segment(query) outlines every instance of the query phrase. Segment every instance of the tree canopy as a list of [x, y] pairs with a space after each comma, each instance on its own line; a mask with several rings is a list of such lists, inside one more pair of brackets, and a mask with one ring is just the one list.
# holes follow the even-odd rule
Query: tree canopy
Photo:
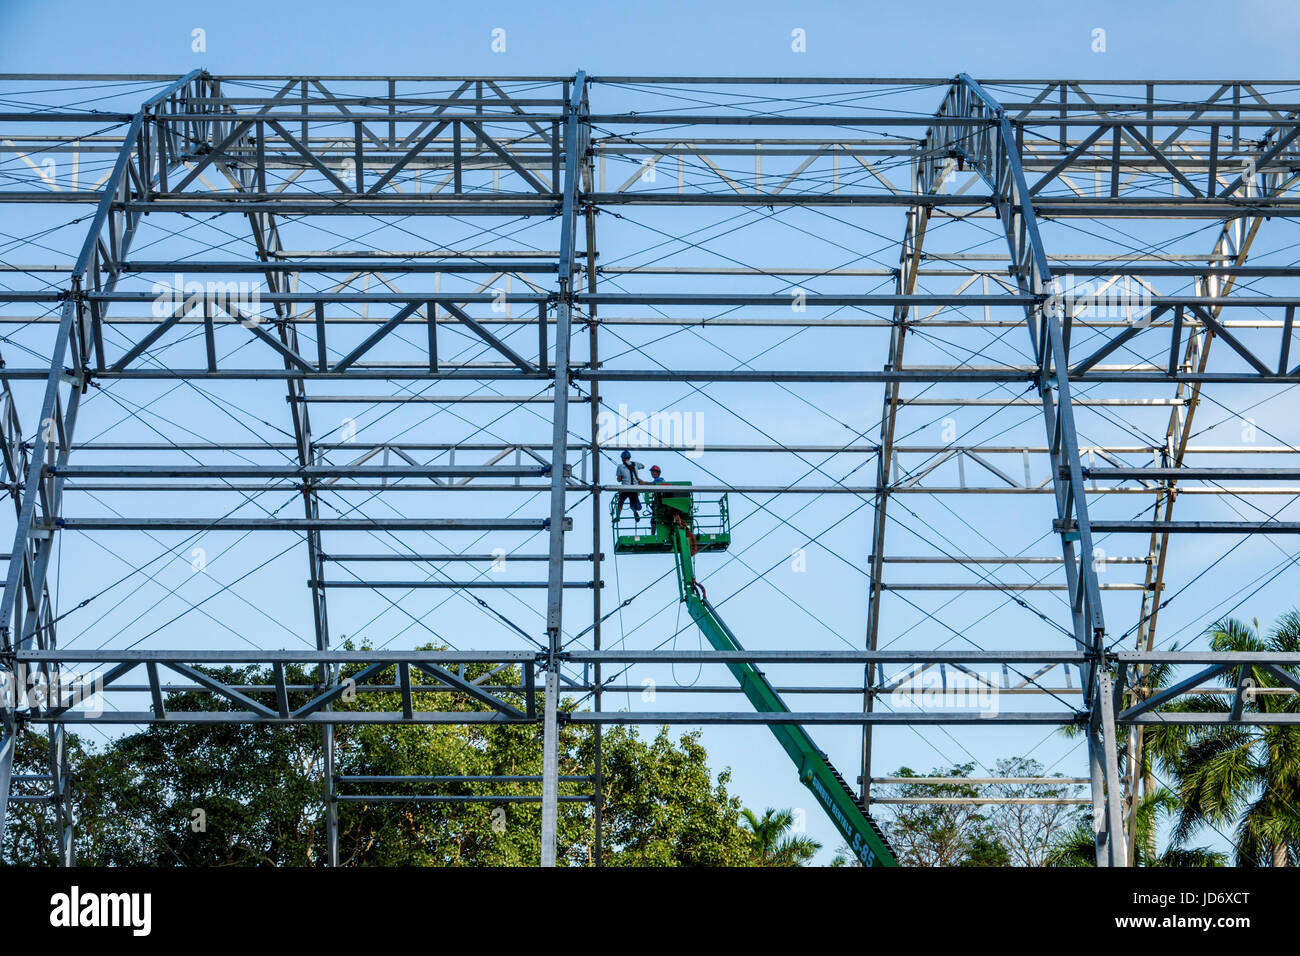
[[[167, 723], [108, 740], [97, 749], [69, 734], [80, 863], [91, 865], [221, 866], [318, 865], [326, 858], [323, 794], [323, 748], [320, 727]], [[528, 724], [417, 725], [339, 724], [334, 732], [341, 865], [534, 865], [540, 851], [540, 805], [501, 799], [540, 794], [540, 782], [526, 779], [503, 783], [460, 779], [486, 776], [539, 777], [542, 763], [540, 735]], [[720, 866], [767, 865], [741, 820], [741, 800], [729, 792], [730, 771], [712, 774], [697, 731], [672, 738], [665, 727], [649, 738], [630, 728], [606, 728], [601, 740], [603, 864], [615, 866]], [[591, 726], [565, 723], [560, 736], [562, 782], [558, 857], [563, 864], [590, 864], [595, 854], [594, 810], [591, 801], [562, 799], [593, 793], [596, 739]], [[59, 843], [52, 819], [34, 804], [13, 804], [1, 858], [7, 863], [54, 863]], [[335, 709], [399, 710], [397, 694], [365, 693], [336, 702]], [[25, 734], [15, 772], [40, 772], [46, 759], [39, 736]], [[255, 668], [219, 668], [211, 675], [233, 685], [267, 685], [272, 676]], [[485, 705], [462, 693], [447, 693], [432, 678], [421, 683], [427, 692], [439, 691], [439, 708], [478, 710]], [[165, 703], [170, 712], [199, 708], [193, 694], [172, 693]], [[290, 685], [313, 685], [314, 672], [295, 671], [285, 674]], [[517, 685], [519, 674], [499, 672], [492, 682]], [[395, 683], [394, 673], [371, 677], [373, 684]], [[433, 794], [457, 798], [454, 802], [417, 799]], [[438, 780], [385, 782], [397, 776]], [[386, 799], [351, 800], [368, 794]], [[470, 680], [484, 675], [467, 668]]]

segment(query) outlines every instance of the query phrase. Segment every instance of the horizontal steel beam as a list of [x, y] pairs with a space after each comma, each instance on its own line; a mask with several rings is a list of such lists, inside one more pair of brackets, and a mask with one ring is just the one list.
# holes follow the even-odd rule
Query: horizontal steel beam
[[1216, 651], [1206, 650], [1155, 651], [1123, 651], [1115, 654], [1115, 659], [1122, 664], [1172, 664], [1177, 665], [1216, 664], [1236, 666], [1264, 663], [1285, 666], [1300, 666], [1300, 653], [1293, 652], [1239, 651]]
[[[489, 782], [500, 783], [541, 782], [541, 775], [518, 775], [502, 774], [468, 775], [343, 775], [334, 776], [335, 782], [343, 784], [374, 784], [395, 783], [400, 784], [423, 783], [468, 783]], [[561, 775], [557, 778], [562, 782], [594, 782], [595, 778], [590, 775]]]
[[[878, 369], [850, 370], [733, 369], [701, 370], [610, 368], [602, 366], [599, 370], [574, 366], [570, 378], [574, 381], [635, 382], [726, 382], [767, 384], [822, 383], [1006, 384], [1030, 384], [1034, 371], [1020, 367], [972, 368], [959, 366], [894, 370]], [[363, 363], [340, 372], [270, 367], [211, 370], [204, 368], [142, 368], [93, 371], [94, 379], [108, 381], [287, 381], [292, 380], [313, 381], [379, 380], [386, 381], [548, 381], [548, 375], [540, 370], [524, 371], [502, 364], [461, 366], [430, 371], [427, 364], [399, 363], [376, 367]], [[1135, 369], [1094, 368], [1074, 381], [1136, 385], [1174, 383], [1300, 385], [1300, 371], [1264, 376], [1257, 372], [1171, 372], [1155, 367]], [[0, 367], [0, 381], [44, 381], [48, 376], [48, 368]]]
[[[421, 802], [459, 804], [482, 803], [500, 804], [521, 803], [541, 803], [542, 795], [493, 795], [489, 794], [467, 795], [407, 794], [365, 794], [361, 795], [335, 794], [332, 799], [338, 803], [414, 803]], [[587, 795], [560, 794], [555, 798], [561, 803], [592, 802], [594, 797]]]
[[1242, 726], [1291, 726], [1300, 725], [1300, 712], [1251, 712], [1243, 713], [1240, 718], [1235, 718], [1228, 712], [1217, 713], [1191, 712], [1171, 712], [1156, 711], [1141, 714], [1131, 718], [1117, 717], [1117, 723], [1125, 725], [1144, 725], [1211, 726], [1225, 725]]
[[58, 467], [46, 466], [44, 473], [72, 478], [95, 477], [130, 478], [289, 478], [312, 480], [334, 478], [467, 478], [474, 477], [497, 478], [535, 477], [550, 474], [550, 465], [395, 465], [301, 466], [285, 464], [250, 465], [192, 465], [75, 464]]
[[[510, 562], [545, 562], [549, 560], [548, 554], [504, 552], [504, 554], [482, 553], [429, 554], [425, 553], [369, 553], [365, 554], [355, 553], [339, 554], [321, 553], [320, 557], [324, 561], [339, 563], [350, 562], [424, 562], [432, 563], [451, 562], [479, 562], [488, 563], [502, 560]], [[594, 559], [594, 554], [568, 554], [563, 557], [565, 561], [588, 562]], [[601, 553], [600, 558], [604, 560], [605, 554]]]
[[[464, 581], [448, 581], [432, 579], [410, 580], [321, 580], [308, 582], [310, 586], [331, 589], [366, 589], [383, 590], [402, 589], [544, 589], [548, 587], [547, 580], [527, 581], [520, 580], [504, 581], [486, 578]], [[566, 580], [561, 585], [567, 589], [583, 589], [604, 588], [604, 582]]]
[[1295, 468], [1205, 467], [1182, 467], [1176, 468], [1154, 467], [1086, 467], [1082, 469], [1085, 478], [1098, 479], [1127, 480], [1131, 479], [1154, 480], [1285, 479], [1293, 480], [1300, 479], [1300, 469]]
[[[160, 530], [217, 531], [415, 531], [529, 531], [546, 530], [550, 519], [494, 518], [330, 518], [312, 519], [280, 518], [187, 518], [171, 517], [137, 518], [116, 517], [112, 518], [57, 518], [56, 526], [61, 530], [80, 531]], [[572, 519], [566, 517], [566, 531], [571, 527]]]
[[[575, 712], [567, 716], [567, 721], [576, 724], [611, 725], [649, 725], [664, 724], [711, 725], [749, 725], [892, 726], [981, 724], [986, 725], [1076, 725], [1086, 720], [1086, 714], [1070, 712], [1010, 712], [984, 713], [975, 710], [967, 711], [948, 710], [923, 712], [752, 712], [715, 712], [711, 711], [638, 713], [629, 711]], [[1300, 714], [1292, 715], [1300, 722]]]
[[23, 649], [16, 652], [16, 660], [22, 663], [117, 663], [128, 662], [165, 664], [174, 661], [196, 664], [259, 664], [282, 663], [317, 664], [372, 664], [378, 662], [419, 662], [449, 664], [474, 663], [521, 663], [539, 660], [537, 652], [517, 649], [477, 650], [372, 650], [260, 649], [252, 648], [230, 649], [154, 649], [150, 648], [110, 649], [62, 647], [55, 650]]
[[[1038, 495], [1055, 493], [1050, 485], [1033, 484], [1027, 485], [987, 484], [946, 485], [899, 482], [886, 486], [890, 494], [1010, 495], [1026, 494]], [[797, 486], [733, 484], [693, 485], [692, 492], [711, 494], [731, 493], [773, 495], [788, 494], [845, 494], [865, 496], [877, 493], [880, 485], [819, 485]], [[1289, 486], [1271, 487], [1242, 486], [1206, 489], [1196, 488], [1182, 488], [1179, 494], [1300, 494], [1300, 487]], [[1088, 488], [1089, 495], [1141, 495], [1162, 493], [1163, 487], [1126, 486]], [[662, 490], [654, 486], [603, 484], [600, 490], [610, 492], [634, 491], [652, 493]], [[577, 489], [589, 489], [588, 485], [574, 484]], [[1153, 481], [1158, 479], [1143, 475]]]
[[294, 477], [298, 479], [343, 479], [347, 477], [385, 477], [390, 480], [405, 477], [434, 477], [439, 480], [454, 477], [533, 477], [550, 474], [550, 466], [509, 464], [350, 464], [346, 466], [278, 464], [66, 464], [60, 467], [45, 466], [45, 474], [69, 477], [204, 477]]
[[570, 650], [563, 654], [564, 660], [574, 663], [700, 663], [719, 664], [744, 662], [759, 663], [801, 663], [820, 664], [843, 663], [952, 663], [956, 664], [997, 663], [1036, 663], [1083, 664], [1089, 659], [1077, 652], [1021, 650], [953, 651], [913, 650], [761, 650], [720, 651], [710, 650], [655, 650], [635, 651], [602, 649], [598, 651]]
[[[565, 723], [588, 725], [816, 725], [861, 726], [960, 725], [964, 724], [1061, 726], [1078, 724], [1086, 720], [1086, 714], [1067, 712], [1003, 712], [987, 714], [976, 711], [947, 711], [918, 713], [856, 712], [676, 712], [582, 711], [564, 715]], [[151, 711], [107, 711], [95, 716], [73, 711], [41, 716], [40, 721], [71, 725], [183, 724], [204, 725], [243, 724], [286, 726], [297, 724], [332, 725], [470, 725], [536, 723], [536, 718], [510, 717], [498, 711], [414, 711], [409, 716], [399, 711], [317, 711], [297, 717], [269, 716], [257, 711], [168, 711], [161, 717]], [[1290, 716], [1300, 721], [1300, 714], [1266, 716]]]
[[909, 777], [871, 777], [871, 784], [898, 785], [943, 785], [966, 786], [1010, 785], [1021, 786], [1032, 785], [1061, 786], [1090, 784], [1090, 778], [1081, 777], [981, 777], [940, 776], [913, 776]]
[[1093, 802], [1090, 797], [999, 797], [985, 796], [963, 797], [924, 796], [912, 797], [881, 797], [872, 795], [870, 803], [874, 805], [928, 805], [953, 806], [976, 805], [1013, 806], [1060, 806], [1089, 805]]
[[[1300, 534], [1300, 522], [1270, 520], [1262, 521], [1169, 521], [1159, 520], [1113, 521], [1098, 519], [1091, 522], [1092, 532], [1102, 534], [1140, 533], [1145, 534], [1185, 533], [1208, 534]], [[1073, 530], [1068, 526], [1064, 530]]]
[[[71, 647], [52, 650], [23, 649], [16, 652], [17, 661], [29, 663], [102, 663], [179, 661], [193, 664], [318, 663], [435, 662], [447, 663], [540, 661], [545, 655], [537, 651], [505, 650], [452, 651], [271, 649], [201, 650], [165, 649], [88, 649]], [[570, 663], [726, 663], [745, 662], [822, 664], [835, 663], [1034, 663], [1081, 664], [1088, 659], [1077, 652], [1024, 650], [952, 651], [898, 650], [894, 651], [816, 650], [812, 649], [755, 651], [653, 650], [636, 651], [604, 650], [570, 650], [562, 652], [562, 659]]]

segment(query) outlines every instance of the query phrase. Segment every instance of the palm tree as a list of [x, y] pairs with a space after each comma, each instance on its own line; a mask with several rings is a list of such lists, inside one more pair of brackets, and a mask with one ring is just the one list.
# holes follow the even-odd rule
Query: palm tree
[[[1221, 867], [1227, 864], [1226, 854], [1203, 847], [1185, 847], [1175, 840], [1161, 854], [1154, 851], [1158, 817], [1175, 814], [1180, 808], [1176, 797], [1166, 789], [1158, 788], [1148, 794], [1140, 803], [1137, 810], [1137, 838], [1135, 842], [1135, 863], [1140, 866], [1153, 867]], [[1086, 810], [1078, 820], [1074, 828], [1053, 843], [1044, 858], [1044, 865], [1058, 867], [1087, 867], [1096, 865], [1094, 832]]]
[[[1178, 853], [1176, 840], [1163, 854], [1157, 852], [1157, 826], [1143, 824], [1139, 815], [1144, 801], [1151, 801], [1151, 806], [1164, 813], [1169, 810], [1169, 793], [1157, 780], [1155, 768], [1160, 753], [1177, 752], [1180, 728], [1170, 723], [1132, 726], [1129, 734], [1119, 738], [1118, 747], [1122, 761], [1127, 762], [1129, 748], [1137, 754], [1137, 765], [1131, 767], [1129, 808], [1127, 823], [1130, 865], [1140, 865], [1140, 858], [1153, 861]], [[1174, 682], [1176, 666], [1168, 661], [1145, 665], [1128, 691], [1130, 705], [1156, 696]], [[1166, 648], [1172, 653], [1182, 649], [1176, 641]], [[1139, 837], [1139, 827], [1144, 835]], [[1209, 864], [1191, 863], [1196, 866]], [[1161, 865], [1153, 862], [1147, 865]]]
[[[1178, 844], [1202, 824], [1217, 827], [1236, 824], [1234, 854], [1238, 865], [1294, 865], [1300, 852], [1300, 728], [1293, 724], [1250, 725], [1233, 723], [1202, 726], [1164, 724], [1148, 743], [1163, 765], [1170, 769], [1179, 805], [1173, 835]], [[1267, 635], [1234, 618], [1223, 618], [1206, 631], [1213, 651], [1300, 653], [1300, 610], [1285, 613]], [[1230, 667], [1219, 678], [1228, 690], [1235, 690], [1244, 678], [1247, 688], [1243, 708], [1246, 713], [1289, 714], [1300, 712], [1300, 695], [1269, 693], [1287, 686], [1267, 669]], [[1220, 713], [1229, 709], [1232, 697], [1218, 694], [1194, 695], [1160, 709], [1164, 712]], [[1295, 667], [1284, 667], [1287, 674], [1296, 674]]]
[[794, 823], [793, 811], [786, 809], [778, 811], [773, 808], [767, 808], [761, 817], [746, 807], [741, 812], [743, 822], [749, 831], [754, 851], [760, 866], [791, 867], [801, 866], [810, 861], [821, 848], [821, 844], [811, 838], [787, 833]]
[[831, 862], [830, 866], [835, 868], [844, 867], [860, 867], [863, 865], [857, 855], [848, 844], [844, 844], [837, 848], [836, 853]]

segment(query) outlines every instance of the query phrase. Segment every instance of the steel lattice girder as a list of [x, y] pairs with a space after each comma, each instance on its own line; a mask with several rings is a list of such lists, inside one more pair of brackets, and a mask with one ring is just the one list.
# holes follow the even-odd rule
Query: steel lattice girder
[[[575, 498], [613, 490], [597, 477], [599, 387], [687, 384], [799, 389], [873, 383], [887, 386], [880, 442], [819, 447], [870, 468], [872, 482], [758, 482], [729, 477], [698, 485], [748, 496], [831, 496], [874, 501], [868, 648], [875, 650], [889, 596], [911, 591], [1014, 595], [1065, 590], [1077, 647], [1073, 655], [988, 658], [985, 663], [1079, 668], [1085, 691], [1079, 709], [1002, 714], [1007, 723], [1090, 723], [1094, 790], [1107, 862], [1123, 862], [1114, 727], [1165, 719], [1148, 707], [1122, 707], [1125, 686], [1160, 657], [1153, 644], [1171, 534], [1291, 535], [1300, 525], [1270, 512], [1228, 520], [1171, 519], [1173, 501], [1297, 493], [1288, 444], [1236, 448], [1190, 442], [1191, 413], [1209, 386], [1285, 387], [1300, 380], [1291, 345], [1299, 266], [1245, 261], [1261, 221], [1295, 217], [1300, 111], [1287, 84], [979, 80], [785, 80], [824, 98], [755, 111], [738, 91], [766, 80], [591, 77], [475, 78], [213, 77], [197, 73], [158, 81], [159, 94], [115, 113], [56, 109], [0, 114], [7, 177], [0, 200], [45, 211], [70, 203], [95, 210], [72, 261], [5, 264], [17, 286], [0, 294], [0, 325], [16, 333], [49, 331], [2, 364], [5, 482], [16, 502], [15, 540], [0, 617], [9, 667], [38, 667], [54, 674], [89, 660], [59, 650], [47, 579], [55, 542], [71, 534], [259, 531], [305, 541], [318, 658], [279, 658], [269, 649], [242, 660], [275, 668], [312, 663], [325, 689], [309, 711], [279, 708], [283, 687], [229, 687], [202, 668], [232, 659], [161, 650], [155, 658], [103, 657], [113, 695], [150, 694], [156, 706], [109, 719], [164, 720], [158, 667], [247, 710], [204, 711], [203, 720], [335, 723], [353, 719], [328, 709], [344, 666], [393, 670], [397, 683], [361, 688], [405, 692], [402, 712], [370, 712], [369, 720], [411, 723], [457, 719], [415, 704], [451, 691], [455, 681], [410, 686], [420, 652], [346, 652], [331, 647], [327, 590], [547, 591], [545, 633], [517, 657], [476, 656], [462, 661], [527, 667], [524, 711], [501, 699], [464, 720], [532, 721], [532, 668], [546, 672], [550, 709], [562, 694], [594, 696], [597, 710], [563, 717], [576, 722], [979, 724], [972, 715], [874, 713], [886, 665], [965, 666], [961, 654], [811, 658], [866, 669], [862, 713], [602, 712], [600, 670], [666, 662], [600, 650], [600, 525], [590, 554], [566, 553]], [[897, 268], [700, 258], [687, 265], [598, 257], [596, 215], [731, 216], [765, 210], [908, 215]], [[76, 428], [83, 393], [179, 381], [221, 387], [269, 381], [291, 405], [292, 442], [84, 441]], [[888, 498], [1053, 494], [1062, 557], [887, 548]], [[551, 405], [549, 440], [337, 442], [312, 433], [309, 405], [398, 406], [428, 401], [455, 407]], [[666, 363], [635, 346], [597, 364], [595, 340], [649, 329], [759, 335], [776, 330], [890, 330], [888, 357], [783, 350], [777, 365]], [[412, 566], [492, 559], [451, 546], [372, 553], [327, 548], [324, 536], [353, 531], [392, 535], [477, 530], [546, 534], [546, 554], [510, 556], [547, 567], [544, 579], [437, 578], [352, 572], [389, 558]], [[412, 241], [406, 246], [311, 249], [286, 243], [286, 216], [333, 222], [409, 217], [422, 222], [537, 221], [550, 230], [545, 242]], [[1048, 443], [895, 439], [897, 417], [927, 407], [1008, 409], [1042, 406]], [[1219, 240], [1199, 250], [1055, 247], [1038, 224], [1094, 220], [1153, 222], [1190, 219], [1222, 225]], [[271, 490], [302, 501], [303, 517], [228, 515], [186, 505], [155, 513], [84, 514], [63, 504], [101, 494], [261, 495]], [[131, 253], [146, 212], [155, 221], [213, 216], [242, 223], [253, 252]], [[1085, 440], [1076, 434], [1076, 410], [1166, 408], [1170, 439], [1163, 447]], [[974, 343], [1027, 324], [1034, 360], [903, 357], [902, 340], [948, 331]], [[349, 494], [444, 503], [436, 516], [324, 516], [322, 506]], [[1139, 655], [1116, 651], [1101, 614], [1102, 593], [1140, 591]], [[1141, 565], [1145, 582], [1106, 584], [1089, 560], [1091, 534], [1151, 540], [1103, 563]], [[15, 722], [49, 724], [53, 754], [74, 711], [7, 705], [0, 764], [7, 782]], [[710, 88], [713, 106], [647, 112], [632, 101], [669, 84]], [[462, 497], [549, 494], [545, 513], [465, 515]], [[1287, 686], [1293, 661], [1272, 655], [1241, 662], [1211, 654], [1188, 687], [1237, 667], [1262, 668]], [[1005, 238], [1005, 252], [935, 246], [925, 233], [974, 226]], [[1148, 519], [1089, 518], [1088, 502], [1152, 495], [1160, 512]], [[567, 588], [594, 591], [592, 623], [574, 635], [560, 601]], [[886, 580], [886, 568], [974, 568], [974, 580]], [[1013, 582], [979, 569], [1038, 565], [1056, 579]], [[224, 288], [244, 275], [266, 285], [254, 311]], [[548, 760], [541, 797], [553, 833], [559, 770]], [[737, 454], [805, 455], [793, 442], [731, 446]], [[1232, 709], [1204, 721], [1270, 722], [1275, 715], [1242, 712], [1240, 686]], [[591, 436], [571, 435], [569, 405], [591, 404]], [[155, 284], [204, 278], [198, 293], [180, 286], [161, 312]], [[570, 358], [571, 329], [586, 323], [592, 351]], [[1095, 287], [1081, 302], [1052, 278], [1063, 274]], [[1218, 458], [1264, 454], [1261, 467], [1224, 467]], [[73, 167], [71, 183], [46, 175], [44, 160]], [[565, 564], [591, 561], [592, 573], [566, 581]], [[460, 386], [455, 394], [412, 394], [411, 386]], [[865, 89], [877, 94], [862, 108], [839, 94]], [[253, 455], [210, 465], [194, 453]], [[44, 400], [32, 407], [26, 384], [44, 382]], [[1193, 286], [1156, 292], [1157, 280]], [[121, 681], [143, 666], [147, 683]], [[721, 662], [712, 652], [678, 661]], [[907, 394], [929, 384], [952, 392]]]

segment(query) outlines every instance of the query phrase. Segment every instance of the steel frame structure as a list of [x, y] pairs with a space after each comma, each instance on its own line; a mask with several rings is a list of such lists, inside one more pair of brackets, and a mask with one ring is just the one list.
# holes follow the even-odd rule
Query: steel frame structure
[[[387, 798], [337, 790], [386, 781], [336, 774], [334, 727], [358, 723], [536, 724], [543, 738], [543, 767], [538, 794], [493, 799], [540, 802], [543, 865], [556, 865], [560, 804], [591, 803], [600, 855], [601, 765], [564, 772], [558, 731], [570, 722], [599, 728], [622, 723], [839, 725], [859, 729], [862, 799], [871, 804], [876, 727], [1082, 726], [1100, 865], [1131, 863], [1142, 727], [1156, 722], [1292, 722], [1243, 707], [1254, 673], [1297, 692], [1296, 655], [1164, 650], [1156, 629], [1182, 540], [1291, 540], [1300, 524], [1282, 513], [1300, 492], [1295, 445], [1197, 442], [1193, 416], [1212, 391], [1275, 395], [1300, 382], [1291, 346], [1300, 267], [1281, 250], [1250, 260], [1258, 236], [1300, 216], [1300, 102], [1284, 82], [586, 77], [217, 77], [198, 71], [185, 76], [2, 76], [9, 111], [0, 113], [0, 200], [37, 217], [83, 210], [58, 228], [79, 237], [73, 255], [37, 220], [1, 257], [3, 479], [16, 514], [0, 618], [6, 696], [0, 709], [0, 828], [13, 800], [47, 805], [61, 824], [63, 862], [73, 863], [75, 825], [64, 753], [65, 727], [183, 721], [321, 725], [329, 863], [338, 864], [338, 804]], [[726, 464], [706, 470], [699, 492], [727, 492], [815, 542], [771, 501], [850, 500], [871, 507], [870, 530], [857, 555], [867, 610], [857, 649], [821, 649], [781, 634], [738, 657], [782, 668], [790, 694], [856, 696], [862, 707], [759, 714], [709, 707], [607, 710], [603, 696], [636, 687], [637, 668], [719, 664], [738, 655], [604, 641], [603, 627], [632, 600], [602, 603], [606, 438], [599, 417], [624, 395], [672, 385], [798, 400], [847, 388], [881, 414], [844, 443], [753, 428], [726, 441], [657, 443], [664, 455], [702, 453], [719, 462], [779, 459], [801, 473], [758, 482]], [[124, 534], [160, 541], [159, 535], [287, 535], [307, 556], [308, 647], [187, 641], [183, 629], [116, 646], [104, 629], [58, 622], [72, 611], [51, 580], [63, 540]], [[361, 590], [398, 609], [446, 591], [505, 629], [471, 648], [343, 647], [329, 617]], [[1058, 546], [1047, 556], [981, 534], [987, 547], [897, 539], [911, 500], [964, 502], [975, 496], [993, 509], [1053, 505], [1029, 519]], [[987, 666], [1017, 673], [1003, 691], [1053, 697], [1067, 706], [1001, 712], [881, 710], [881, 700], [910, 673]], [[732, 219], [765, 227], [793, 211], [862, 240], [858, 216], [898, 218], [887, 262], [858, 248], [845, 264], [784, 262], [767, 239], [744, 249], [727, 245]], [[412, 416], [426, 410], [509, 415], [505, 436], [479, 421], [464, 440], [433, 428], [363, 439], [313, 431], [312, 405]], [[907, 595], [1019, 605], [1056, 630], [973, 650], [950, 649], [949, 603], [919, 607]], [[144, 394], [136, 419], [177, 383], [202, 398], [168, 405], [192, 426], [159, 441], [121, 424], [87, 434], [78, 417], [88, 393]], [[288, 428], [244, 437], [200, 435], [203, 399], [252, 387], [276, 389], [289, 407]], [[919, 440], [904, 422], [933, 408], [1004, 415], [1020, 406], [1043, 412], [1037, 435]], [[108, 709], [96, 716], [30, 692], [31, 683], [88, 667], [98, 673]], [[1238, 687], [1224, 714], [1169, 715], [1158, 706], [1228, 674]], [[10, 770], [20, 734], [44, 734], [49, 773], [19, 782]], [[533, 578], [456, 574], [494, 559], [476, 543], [493, 534], [512, 565], [545, 570]], [[400, 711], [334, 709], [347, 692], [400, 694]], [[890, 615], [900, 596], [928, 622], [918, 648], [895, 646], [912, 628]], [[233, 685], [212, 675], [213, 665], [260, 665], [271, 684]], [[1144, 686], [1152, 664], [1186, 666], [1188, 675], [1154, 695]], [[545, 591], [532, 632], [502, 608]], [[168, 710], [164, 695], [178, 689], [209, 697], [211, 710]], [[732, 688], [665, 681], [660, 691], [711, 698]], [[466, 679], [468, 664], [518, 669], [519, 680]], [[1162, 437], [1113, 426], [1151, 415], [1167, 418]], [[446, 693], [468, 694], [482, 710], [438, 709]], [[343, 234], [339, 222], [378, 223], [379, 239]], [[672, 254], [634, 255], [636, 228]], [[1108, 566], [1141, 568], [1142, 581], [1109, 583]], [[300, 518], [256, 505], [267, 494], [293, 502]], [[658, 341], [690, 334], [698, 352], [664, 351]], [[251, 276], [259, 290], [253, 306], [228, 291]], [[290, 665], [316, 672], [312, 686], [286, 681]], [[146, 509], [106, 505], [135, 494], [154, 496]], [[1085, 438], [1085, 416], [1108, 424], [1105, 439]], [[160, 311], [158, 285], [174, 277], [177, 294]], [[396, 562], [408, 576], [385, 579], [369, 569]], [[1136, 495], [1150, 516], [1116, 517]], [[1133, 553], [1095, 558], [1103, 538]], [[805, 334], [830, 343], [806, 350], [786, 344]], [[727, 347], [751, 341], [760, 353], [740, 360]], [[1149, 229], [1140, 242], [1109, 227]], [[860, 686], [827, 678], [860, 671]], [[837, 479], [826, 462], [854, 463]]]

